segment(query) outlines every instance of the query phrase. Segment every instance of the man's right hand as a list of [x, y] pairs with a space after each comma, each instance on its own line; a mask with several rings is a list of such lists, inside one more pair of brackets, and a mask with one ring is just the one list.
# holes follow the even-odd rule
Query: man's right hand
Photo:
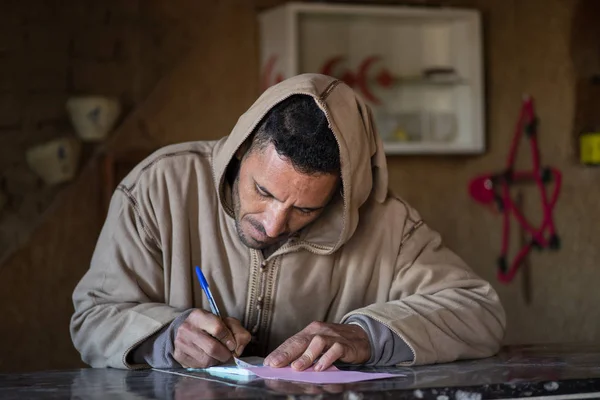
[[239, 356], [251, 339], [251, 334], [236, 319], [227, 317], [222, 319], [204, 310], [196, 309], [187, 317], [177, 330], [174, 345], [173, 358], [185, 368], [205, 368], [226, 362], [231, 359], [232, 355]]

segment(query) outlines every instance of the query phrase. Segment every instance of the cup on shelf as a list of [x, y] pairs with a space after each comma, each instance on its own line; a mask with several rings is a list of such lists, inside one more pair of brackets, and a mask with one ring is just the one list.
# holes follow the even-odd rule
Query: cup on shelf
[[104, 140], [112, 130], [118, 118], [121, 111], [121, 105], [118, 99], [110, 97], [96, 96], [77, 96], [67, 99], [66, 107], [73, 125], [77, 134], [83, 141], [96, 142]]
[[76, 174], [78, 166], [81, 149], [81, 142], [75, 138], [67, 137], [63, 137], [33, 147], [27, 150], [26, 155], [27, 164], [31, 169], [37, 175], [48, 185], [54, 185], [72, 180]]

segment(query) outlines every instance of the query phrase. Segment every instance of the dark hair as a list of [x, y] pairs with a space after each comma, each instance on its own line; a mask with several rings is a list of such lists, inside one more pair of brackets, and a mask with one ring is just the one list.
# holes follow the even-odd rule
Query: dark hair
[[296, 170], [305, 174], [340, 174], [340, 166], [339, 148], [335, 137], [328, 125], [328, 121], [325, 114], [319, 107], [314, 99], [308, 95], [293, 95], [272, 108], [256, 129], [248, 154], [256, 149], [265, 149], [271, 142], [279, 155], [288, 159]]

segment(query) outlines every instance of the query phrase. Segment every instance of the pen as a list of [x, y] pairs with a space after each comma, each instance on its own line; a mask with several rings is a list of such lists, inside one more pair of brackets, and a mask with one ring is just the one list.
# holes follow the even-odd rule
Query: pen
[[200, 285], [208, 300], [212, 313], [221, 318], [221, 315], [215, 302], [209, 287], [209, 285], [204, 276], [199, 266], [196, 266], [195, 269]]
[[[196, 275], [204, 293], [208, 299], [208, 303], [213, 314], [214, 314], [221, 319], [221, 314], [210, 291], [210, 287], [208, 287], [208, 282], [204, 276], [200, 267], [196, 265]], [[232, 351], [231, 354], [233, 354], [233, 359], [238, 367], [243, 368], [253, 367], [255, 366], [248, 363], [237, 358], [235, 352]]]
[[[195, 271], [201, 287], [207, 298], [211, 309], [212, 313], [220, 318], [222, 317], [215, 302], [209, 287], [209, 285], [201, 270], [199, 266], [195, 266]], [[239, 366], [242, 367], [252, 366], [237, 358], [234, 352], [232, 352], [235, 363]]]

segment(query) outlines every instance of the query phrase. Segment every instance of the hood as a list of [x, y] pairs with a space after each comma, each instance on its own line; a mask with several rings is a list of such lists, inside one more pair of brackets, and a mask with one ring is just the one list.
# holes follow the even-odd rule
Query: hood
[[228, 165], [235, 156], [237, 150], [248, 138], [269, 110], [283, 100], [295, 94], [311, 95], [326, 115], [331, 129], [336, 137], [339, 146], [343, 189], [343, 194], [333, 201], [315, 222], [300, 231], [295, 239], [310, 251], [320, 254], [331, 254], [351, 238], [359, 222], [359, 208], [371, 197], [379, 203], [385, 201], [388, 189], [388, 180], [386, 160], [382, 142], [376, 131], [370, 108], [355, 91], [341, 81], [325, 75], [315, 74], [303, 74], [288, 79], [267, 89], [238, 120], [230, 135], [220, 141], [215, 147], [213, 153], [213, 173], [221, 205], [233, 217], [233, 208], [231, 202], [231, 189], [225, 178]]

